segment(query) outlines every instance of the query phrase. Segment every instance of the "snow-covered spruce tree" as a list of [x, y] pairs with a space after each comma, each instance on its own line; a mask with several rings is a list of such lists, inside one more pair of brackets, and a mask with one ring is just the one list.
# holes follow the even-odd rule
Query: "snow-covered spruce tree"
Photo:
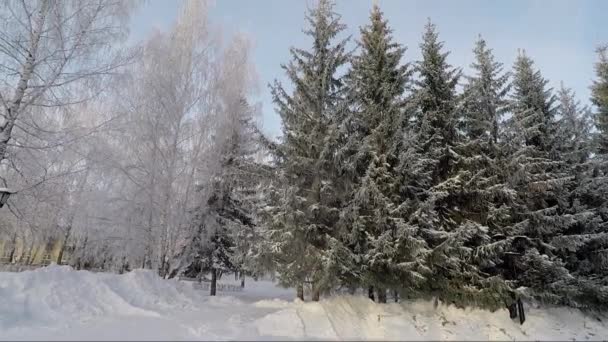
[[[599, 49], [600, 60], [596, 66], [597, 78], [592, 87], [592, 102], [596, 107], [595, 119], [597, 128], [595, 146], [595, 150], [588, 150], [589, 144], [588, 138], [590, 130], [586, 110], [579, 107], [572, 93], [566, 90], [560, 91], [561, 136], [562, 141], [558, 145], [574, 178], [567, 186], [574, 191], [570, 199], [571, 206], [568, 215], [568, 229], [551, 240], [551, 245], [571, 275], [559, 280], [555, 287], [551, 288], [553, 297], [560, 303], [583, 308], [604, 309], [608, 306], [608, 266], [607, 199], [608, 185], [606, 156], [608, 152], [606, 145], [608, 134], [606, 122], [608, 111], [608, 61], [605, 50]], [[589, 162], [585, 163], [592, 151], [594, 155]]]
[[226, 102], [225, 113], [226, 119], [221, 121], [215, 140], [217, 146], [220, 164], [212, 180], [201, 187], [199, 193], [203, 199], [202, 204], [195, 210], [192, 233], [185, 248], [180, 255], [180, 266], [178, 270], [190, 276], [200, 276], [201, 272], [211, 272], [211, 295], [215, 295], [217, 278], [224, 272], [248, 272], [248, 260], [254, 244], [259, 240], [256, 224], [256, 192], [261, 176], [260, 167], [254, 159], [256, 149], [254, 124], [252, 120], [252, 107], [242, 98]]
[[474, 74], [468, 77], [464, 88], [461, 126], [466, 137], [454, 149], [462, 158], [458, 166], [466, 191], [459, 191], [460, 215], [467, 220], [479, 225], [483, 233], [478, 233], [476, 242], [468, 245], [475, 248], [472, 256], [468, 260], [479, 268], [477, 279], [473, 280], [485, 296], [476, 296], [475, 303], [484, 307], [497, 308], [505, 304], [509, 305], [515, 296], [512, 285], [505, 281], [505, 260], [512, 251], [520, 237], [507, 234], [504, 228], [510, 224], [510, 207], [516, 199], [516, 194], [507, 182], [506, 166], [509, 160], [501, 130], [501, 118], [508, 108], [507, 94], [511, 86], [509, 80], [510, 74], [503, 71], [503, 65], [495, 60], [492, 52], [483, 38], [479, 37], [475, 44], [474, 52], [475, 60], [471, 66]]
[[203, 243], [201, 253], [203, 264], [203, 270], [207, 270], [211, 273], [210, 296], [216, 295], [216, 290], [217, 278], [224, 272], [236, 270], [233, 259], [235, 249], [234, 230], [239, 229], [235, 226], [247, 225], [251, 224], [250, 218], [244, 213], [238, 200], [232, 196], [230, 184], [220, 177], [215, 179], [211, 186], [210, 193], [206, 201], [202, 206], [196, 218], [201, 226], [203, 237], [202, 241]]
[[248, 60], [248, 41], [238, 35], [222, 54], [223, 65], [219, 74], [219, 89], [215, 95], [217, 103], [216, 112], [210, 134], [204, 174], [210, 176], [199, 180], [200, 188], [198, 194], [201, 202], [194, 212], [193, 228], [184, 250], [180, 256], [180, 269], [194, 275], [211, 271], [211, 294], [215, 295], [216, 283], [219, 276], [226, 271], [242, 273], [248, 271], [248, 259], [253, 245], [258, 239], [256, 222], [257, 200], [256, 191], [263, 175], [263, 167], [256, 159], [258, 148], [257, 138], [258, 130], [255, 125], [256, 107], [248, 103], [247, 96], [252, 83]]
[[352, 68], [347, 76], [348, 96], [351, 111], [339, 127], [345, 142], [339, 152], [340, 162], [346, 178], [352, 182], [341, 222], [348, 233], [346, 243], [353, 254], [352, 261], [356, 268], [347, 273], [359, 284], [348, 284], [375, 288], [379, 302], [386, 302], [386, 289], [407, 288], [407, 284], [421, 278], [413, 268], [405, 267], [398, 261], [411, 262], [415, 260], [418, 248], [425, 243], [412, 236], [413, 229], [404, 222], [403, 214], [399, 211], [400, 197], [399, 188], [400, 178], [397, 169], [398, 157], [397, 153], [401, 145], [404, 125], [403, 119], [405, 102], [403, 96], [411, 74], [408, 64], [400, 64], [405, 48], [392, 41], [391, 31], [379, 7], [375, 5], [372, 10], [369, 24], [361, 28], [360, 53], [352, 58]]
[[576, 174], [582, 172], [584, 168], [582, 167], [589, 159], [591, 152], [591, 139], [592, 115], [588, 107], [581, 107], [580, 102], [576, 99], [576, 95], [571, 89], [567, 88], [562, 84], [557, 94], [557, 98], [558, 104], [557, 113], [559, 117], [557, 124], [556, 140], [552, 146], [553, 150], [554, 158], [562, 160], [569, 173]]
[[592, 86], [592, 96], [591, 100], [597, 111], [595, 117], [595, 124], [599, 132], [597, 142], [597, 151], [598, 155], [608, 155], [608, 45], [598, 49], [599, 60], [596, 65], [596, 70], [597, 78]]
[[227, 142], [224, 154], [226, 159], [222, 174], [223, 182], [230, 182], [230, 203], [233, 208], [227, 208], [226, 214], [230, 221], [234, 245], [234, 250], [232, 256], [232, 263], [235, 272], [239, 272], [241, 276], [242, 286], [244, 286], [244, 275], [252, 270], [254, 260], [250, 260], [253, 247], [260, 239], [256, 214], [259, 201], [258, 192], [260, 184], [265, 175], [264, 166], [259, 164], [255, 157], [258, 148], [256, 136], [255, 124], [253, 120], [253, 109], [244, 98], [238, 102], [232, 104], [235, 117], [233, 123], [228, 128], [227, 133], [232, 136]]
[[466, 76], [467, 81], [464, 92], [464, 107], [463, 130], [472, 143], [479, 144], [484, 144], [494, 143], [494, 147], [498, 144], [500, 120], [506, 110], [507, 104], [506, 96], [510, 88], [509, 79], [509, 73], [503, 72], [503, 64], [495, 61], [492, 51], [487, 45], [486, 41], [480, 36], [476, 42], [474, 50], [475, 60], [471, 65], [473, 76]]
[[[426, 241], [428, 250], [421, 254], [425, 266], [421, 270], [425, 280], [413, 295], [435, 296], [445, 301], [459, 305], [475, 305], [492, 308], [504, 307], [506, 297], [510, 295], [509, 285], [500, 277], [484, 271], [494, 266], [510, 242], [493, 241], [489, 225], [497, 216], [495, 202], [507, 193], [497, 177], [493, 174], [495, 167], [487, 146], [495, 141], [493, 135], [494, 120], [500, 115], [502, 98], [506, 81], [500, 73], [500, 66], [495, 63], [484, 46], [477, 49], [478, 74], [471, 78], [468, 87], [469, 97], [464, 104], [456, 93], [456, 86], [461, 73], [449, 65], [434, 25], [428, 22], [421, 45], [423, 59], [417, 65], [418, 77], [414, 97], [416, 111], [412, 128], [405, 140], [405, 147], [400, 157], [401, 168], [404, 173], [404, 189], [405, 200], [402, 206], [407, 214], [409, 224], [417, 227], [417, 235]], [[466, 121], [471, 129], [460, 131], [459, 126]], [[485, 82], [484, 86], [492, 85], [482, 93], [478, 82]], [[464, 110], [467, 106], [471, 109], [470, 113]], [[473, 99], [473, 92], [479, 92]], [[494, 102], [487, 104], [488, 99]]]
[[346, 40], [336, 40], [336, 36], [346, 28], [333, 10], [334, 4], [329, 0], [319, 0], [317, 7], [309, 11], [307, 18], [310, 27], [304, 32], [314, 40], [311, 51], [291, 48], [292, 61], [284, 67], [288, 77], [294, 88], [292, 93], [288, 93], [279, 82], [275, 82], [272, 91], [277, 109], [283, 124], [283, 140], [280, 146], [282, 157], [279, 164], [283, 189], [269, 228], [277, 261], [277, 269], [282, 285], [298, 287], [298, 297], [303, 298], [303, 283], [311, 283], [313, 300], [318, 300], [321, 292], [329, 289], [337, 280], [333, 268], [334, 262], [345, 250], [336, 238], [335, 227], [339, 217], [339, 193], [335, 187], [337, 176], [333, 162], [336, 122], [343, 104], [344, 90], [342, 77], [338, 75], [338, 69], [348, 61], [349, 55], [345, 51]]
[[557, 117], [559, 106], [555, 105], [557, 99], [547, 87], [548, 81], [543, 78], [539, 71], [534, 69], [533, 61], [522, 51], [515, 62], [514, 70], [513, 91], [510, 108], [512, 116], [508, 124], [508, 142], [511, 155], [508, 167], [510, 184], [517, 193], [517, 200], [512, 207], [511, 217], [512, 223], [506, 230], [506, 235], [520, 237], [516, 253], [507, 260], [508, 270], [505, 277], [528, 289], [529, 294], [541, 300], [556, 303], [566, 303], [572, 294], [567, 289], [573, 278], [552, 242], [554, 238], [562, 235], [580, 219], [585, 220], [585, 216], [573, 215], [572, 202], [573, 190], [569, 185], [575, 179], [567, 165], [567, 161], [554, 152], [554, 147], [559, 146], [557, 132]]

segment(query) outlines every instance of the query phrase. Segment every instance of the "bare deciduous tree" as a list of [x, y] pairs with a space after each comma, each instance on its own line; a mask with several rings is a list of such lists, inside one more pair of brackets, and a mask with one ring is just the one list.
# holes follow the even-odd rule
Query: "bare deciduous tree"
[[95, 95], [104, 84], [103, 80], [130, 59], [120, 53], [115, 44], [125, 38], [127, 33], [126, 25], [131, 11], [138, 2], [111, 0], [58, 1], [48, 0], [33, 1], [19, 0], [6, 0], [0, 6], [0, 83], [0, 161], [7, 159], [7, 150], [15, 129], [20, 128], [29, 134], [33, 130], [46, 130], [36, 122], [20, 122], [23, 113], [33, 111], [35, 107], [49, 108], [66, 106], [83, 102]]

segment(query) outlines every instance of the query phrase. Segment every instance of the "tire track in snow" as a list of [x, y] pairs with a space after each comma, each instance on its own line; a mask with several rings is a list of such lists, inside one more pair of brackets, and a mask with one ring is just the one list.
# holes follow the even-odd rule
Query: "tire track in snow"
[[[308, 336], [307, 329], [306, 330], [306, 325], [302, 316], [301, 315], [298, 307], [296, 307], [295, 310], [296, 316], [300, 319], [302, 326], [303, 334], [304, 336]], [[302, 307], [302, 304], [299, 304], [300, 308]]]
[[[332, 316], [327, 310], [325, 307], [325, 305], [321, 305], [322, 308], [325, 313], [325, 317], [326, 316], [331, 327], [334, 335], [340, 340], [342, 340], [343, 339], [341, 335], [339, 334], [337, 329], [332, 318]], [[326, 303], [328, 302], [323, 302]]]

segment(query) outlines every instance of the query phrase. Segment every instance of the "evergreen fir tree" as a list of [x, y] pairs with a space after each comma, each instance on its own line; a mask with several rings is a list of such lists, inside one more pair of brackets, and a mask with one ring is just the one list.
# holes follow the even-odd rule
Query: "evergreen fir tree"
[[466, 77], [468, 81], [465, 87], [464, 95], [465, 109], [465, 115], [463, 123], [465, 133], [469, 139], [478, 143], [482, 143], [487, 144], [491, 142], [496, 146], [499, 139], [499, 128], [501, 117], [506, 111], [507, 103], [506, 96], [510, 88], [509, 79], [509, 73], [503, 72], [503, 64], [495, 61], [491, 49], [488, 48], [486, 42], [483, 38], [479, 37], [474, 47], [475, 60], [471, 65], [474, 75]]
[[224, 104], [224, 117], [219, 124], [214, 142], [220, 159], [219, 167], [214, 177], [204, 186], [199, 189], [200, 196], [204, 199], [201, 204], [194, 212], [194, 216], [192, 233], [179, 258], [179, 266], [176, 272], [181, 272], [193, 276], [200, 276], [200, 272], [211, 272], [211, 295], [215, 295], [217, 278], [224, 272], [247, 272], [255, 268], [254, 260], [250, 260], [253, 253], [254, 244], [261, 239], [256, 220], [257, 206], [256, 190], [263, 177], [263, 166], [259, 165], [255, 159], [256, 147], [256, 130], [253, 120], [253, 109], [244, 98]]
[[401, 158], [401, 168], [404, 173], [403, 192], [406, 198], [402, 206], [406, 210], [409, 223], [418, 227], [417, 235], [428, 243], [428, 251], [423, 253], [426, 279], [417, 295], [438, 297], [445, 301], [461, 305], [475, 305], [490, 308], [503, 307], [513, 296], [512, 286], [503, 278], [500, 270], [504, 257], [513, 247], [514, 239], [499, 234], [508, 217], [508, 204], [514, 194], [505, 183], [501, 165], [504, 161], [498, 142], [498, 122], [504, 107], [508, 76], [501, 74], [501, 65], [495, 62], [484, 41], [478, 42], [475, 50], [476, 62], [472, 65], [475, 72], [466, 86], [464, 97], [455, 93], [460, 72], [447, 64], [448, 53], [443, 52], [434, 25], [428, 23], [421, 46], [423, 59], [418, 65], [419, 78], [414, 97], [417, 108], [412, 129], [406, 140]]
[[596, 71], [597, 77], [592, 86], [592, 96], [591, 100], [597, 111], [595, 118], [595, 124], [599, 132], [597, 136], [597, 151], [598, 155], [608, 155], [608, 45], [598, 49], [599, 62], [596, 65]]
[[268, 167], [256, 159], [256, 154], [260, 148], [259, 133], [254, 121], [255, 110], [245, 99], [241, 100], [231, 104], [230, 112], [234, 119], [228, 120], [228, 127], [224, 130], [226, 139], [222, 153], [225, 157], [222, 167], [222, 181], [227, 183], [231, 208], [226, 211], [227, 217], [230, 221], [231, 231], [234, 242], [234, 249], [231, 260], [235, 271], [241, 273], [241, 279], [246, 274], [255, 274], [260, 267], [253, 251], [262, 238], [260, 221], [257, 216], [260, 203], [260, 197], [259, 190], [268, 176]]
[[503, 72], [503, 67], [501, 63], [495, 61], [491, 50], [487, 46], [485, 40], [480, 37], [474, 47], [475, 60], [472, 64], [473, 75], [466, 77], [468, 82], [464, 85], [462, 122], [464, 138], [457, 148], [458, 153], [465, 157], [459, 167], [467, 172], [467, 188], [472, 196], [466, 201], [468, 205], [464, 208], [470, 218], [491, 229], [490, 235], [495, 236], [501, 234], [501, 228], [508, 223], [508, 208], [513, 198], [513, 193], [506, 183], [506, 176], [504, 170], [507, 157], [504, 151], [504, 144], [501, 138], [500, 125], [501, 118], [507, 109], [508, 102], [506, 97], [510, 87], [509, 78], [510, 74]]
[[405, 148], [400, 158], [402, 165], [401, 169], [405, 172], [404, 190], [409, 198], [424, 202], [429, 196], [428, 189], [448, 178], [452, 157], [449, 149], [456, 142], [457, 136], [456, 126], [457, 122], [456, 108], [457, 104], [456, 87], [460, 74], [447, 63], [448, 53], [441, 52], [443, 44], [438, 41], [438, 35], [434, 25], [429, 22], [426, 26], [421, 46], [423, 59], [415, 66], [420, 78], [415, 83], [416, 87], [413, 97], [413, 101], [416, 107], [410, 131], [405, 137]]
[[474, 47], [475, 60], [471, 66], [473, 74], [467, 77], [463, 97], [462, 126], [465, 137], [455, 148], [456, 153], [462, 157], [458, 166], [460, 177], [466, 184], [464, 189], [453, 195], [458, 196], [461, 219], [467, 219], [469, 225], [478, 225], [482, 233], [477, 233], [477, 241], [468, 244], [474, 251], [468, 262], [476, 266], [474, 283], [480, 292], [474, 302], [479, 305], [494, 308], [510, 303], [515, 296], [512, 286], [504, 279], [505, 267], [505, 260], [513, 251], [517, 236], [505, 235], [505, 226], [509, 224], [510, 214], [509, 209], [516, 197], [514, 192], [506, 181], [508, 176], [505, 172], [508, 157], [504, 152], [504, 144], [500, 127], [502, 115], [506, 112], [508, 104], [506, 97], [510, 87], [509, 78], [511, 74], [503, 72], [502, 64], [495, 61], [492, 50], [488, 48], [484, 39], [480, 37]]
[[558, 107], [557, 111], [559, 118], [557, 132], [557, 138], [553, 146], [554, 158], [563, 160], [566, 167], [573, 170], [568, 170], [568, 172], [573, 174], [581, 172], [582, 168], [577, 166], [583, 166], [590, 156], [591, 150], [591, 114], [588, 108], [580, 106], [580, 102], [576, 100], [576, 97], [573, 91], [562, 84], [557, 95]]
[[443, 202], [446, 198], [446, 192], [437, 192], [435, 187], [450, 179], [454, 160], [452, 150], [457, 138], [456, 129], [457, 118], [456, 113], [457, 102], [456, 87], [460, 74], [447, 63], [447, 54], [442, 51], [443, 44], [439, 42], [435, 26], [429, 22], [425, 28], [421, 45], [423, 59], [416, 66], [419, 77], [415, 84], [413, 99], [416, 108], [409, 133], [405, 136], [404, 149], [400, 156], [400, 168], [403, 173], [404, 182], [402, 191], [405, 198], [403, 205], [408, 222], [417, 228], [416, 235], [427, 243], [429, 250], [420, 254], [424, 262], [421, 274], [426, 277], [424, 292], [432, 292], [442, 297], [440, 287], [444, 286], [447, 275], [441, 276], [439, 267], [453, 268], [458, 266], [448, 264], [453, 260], [448, 253], [433, 250], [449, 238], [454, 228], [449, 217], [449, 204]]
[[552, 94], [552, 89], [547, 89], [548, 80], [544, 79], [539, 71], [534, 69], [534, 64], [531, 58], [526, 55], [525, 51], [520, 51], [514, 66], [514, 76], [513, 85], [514, 91], [511, 102], [511, 110], [513, 117], [511, 122], [518, 126], [512, 128], [521, 140], [516, 142], [524, 147], [530, 147], [542, 152], [548, 152], [555, 136], [554, 134], [556, 113], [555, 98]]
[[399, 175], [397, 170], [398, 154], [402, 141], [405, 107], [403, 96], [411, 74], [408, 64], [402, 65], [401, 60], [405, 49], [393, 42], [390, 29], [379, 7], [375, 5], [371, 11], [370, 24], [361, 28], [360, 54], [353, 58], [351, 72], [347, 75], [351, 113], [342, 124], [341, 128], [346, 140], [341, 152], [348, 155], [341, 162], [347, 175], [352, 181], [352, 190], [342, 217], [344, 224], [350, 232], [347, 241], [357, 265], [355, 274], [360, 277], [361, 285], [376, 288], [378, 301], [386, 302], [386, 288], [406, 288], [408, 283], [416, 282], [421, 276], [411, 264], [416, 258], [417, 251], [425, 243], [413, 236], [413, 228], [407, 225], [400, 210]]
[[572, 204], [569, 214], [568, 227], [562, 234], [553, 238], [551, 244], [561, 258], [563, 264], [570, 274], [570, 277], [563, 277], [558, 281], [560, 286], [550, 289], [552, 297], [559, 303], [584, 308], [605, 309], [608, 303], [608, 238], [606, 213], [608, 213], [606, 196], [608, 185], [605, 142], [608, 140], [605, 126], [608, 101], [608, 61], [605, 50], [599, 49], [600, 60], [596, 66], [597, 79], [592, 86], [592, 102], [596, 107], [595, 119], [597, 128], [595, 153], [589, 163], [584, 163], [592, 153], [588, 137], [590, 130], [587, 120], [588, 116], [586, 109], [580, 109], [571, 92], [565, 89], [560, 92], [560, 103], [562, 138], [564, 142], [558, 145], [568, 162], [574, 178], [570, 185], [574, 190], [570, 200]]
[[556, 98], [546, 86], [548, 81], [544, 79], [538, 70], [534, 70], [533, 61], [524, 53], [520, 53], [514, 66], [514, 91], [511, 102], [512, 117], [509, 123], [509, 142], [512, 153], [509, 168], [511, 175], [509, 182], [517, 192], [517, 199], [512, 208], [512, 223], [507, 230], [507, 235], [521, 237], [516, 254], [508, 261], [510, 273], [506, 276], [520, 286], [530, 289], [530, 294], [540, 299], [556, 303], [563, 302], [565, 282], [572, 278], [557, 250], [552, 244], [554, 238], [562, 235], [574, 224], [575, 218], [572, 214], [572, 190], [569, 186], [574, 177], [569, 173], [567, 162], [553, 152], [557, 142], [557, 116], [559, 107], [555, 105]]
[[291, 48], [292, 61], [284, 68], [295, 89], [291, 95], [277, 81], [272, 89], [276, 105], [283, 122], [283, 140], [280, 148], [282, 157], [279, 164], [284, 189], [272, 220], [269, 234], [276, 243], [273, 248], [279, 261], [277, 265], [281, 283], [288, 286], [298, 286], [298, 297], [303, 297], [303, 283], [312, 283], [313, 300], [318, 300], [321, 292], [329, 289], [337, 282], [336, 273], [333, 269], [336, 256], [343, 254], [334, 229], [339, 218], [339, 193], [336, 187], [337, 176], [333, 160], [337, 131], [336, 126], [337, 118], [341, 117], [344, 89], [342, 77], [338, 75], [338, 69], [348, 61], [349, 55], [345, 51], [346, 39], [334, 43], [336, 36], [346, 28], [340, 21], [340, 17], [333, 11], [334, 3], [328, 0], [319, 0], [318, 6], [308, 12], [307, 18], [310, 28], [304, 32], [313, 39], [312, 51]]

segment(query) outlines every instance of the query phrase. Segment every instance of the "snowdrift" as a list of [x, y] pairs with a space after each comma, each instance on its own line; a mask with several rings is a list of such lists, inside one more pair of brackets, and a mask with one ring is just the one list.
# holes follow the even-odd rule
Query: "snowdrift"
[[380, 340], [469, 340], [477, 341], [486, 340], [599, 340], [608, 336], [608, 330], [602, 318], [586, 316], [577, 311], [565, 308], [535, 309], [528, 310], [527, 322], [523, 325], [509, 319], [507, 310], [492, 313], [484, 310], [470, 309], [463, 310], [455, 307], [441, 305], [436, 308], [429, 301], [420, 301], [397, 304], [378, 305], [363, 297], [344, 296], [316, 303], [296, 303], [264, 317], [256, 323], [261, 334], [301, 339]]
[[80, 320], [87, 320], [98, 316], [127, 315], [158, 316], [154, 309], [178, 306], [186, 307], [191, 305], [192, 291], [175, 281], [165, 281], [148, 271], [137, 270], [121, 276], [109, 274], [75, 271], [67, 266], [49, 266], [37, 270], [18, 273], [0, 273], [0, 327], [28, 326], [42, 323], [47, 324], [57, 321], [62, 322], [76, 317]]
[[280, 340], [284, 339], [349, 340], [590, 340], [605, 339], [608, 333], [604, 317], [593, 317], [569, 308], [528, 308], [526, 322], [523, 326], [509, 319], [506, 310], [494, 312], [472, 309], [464, 310], [442, 305], [435, 308], [431, 302], [420, 301], [379, 305], [359, 296], [341, 296], [313, 303], [290, 300], [294, 292], [275, 287], [271, 282], [254, 282], [249, 280], [245, 291], [233, 294], [224, 293], [214, 298], [184, 282], [160, 279], [153, 272], [137, 270], [123, 275], [106, 274], [76, 271], [64, 266], [51, 266], [37, 270], [18, 273], [0, 273], [0, 339], [5, 340], [82, 340], [176, 340]]

